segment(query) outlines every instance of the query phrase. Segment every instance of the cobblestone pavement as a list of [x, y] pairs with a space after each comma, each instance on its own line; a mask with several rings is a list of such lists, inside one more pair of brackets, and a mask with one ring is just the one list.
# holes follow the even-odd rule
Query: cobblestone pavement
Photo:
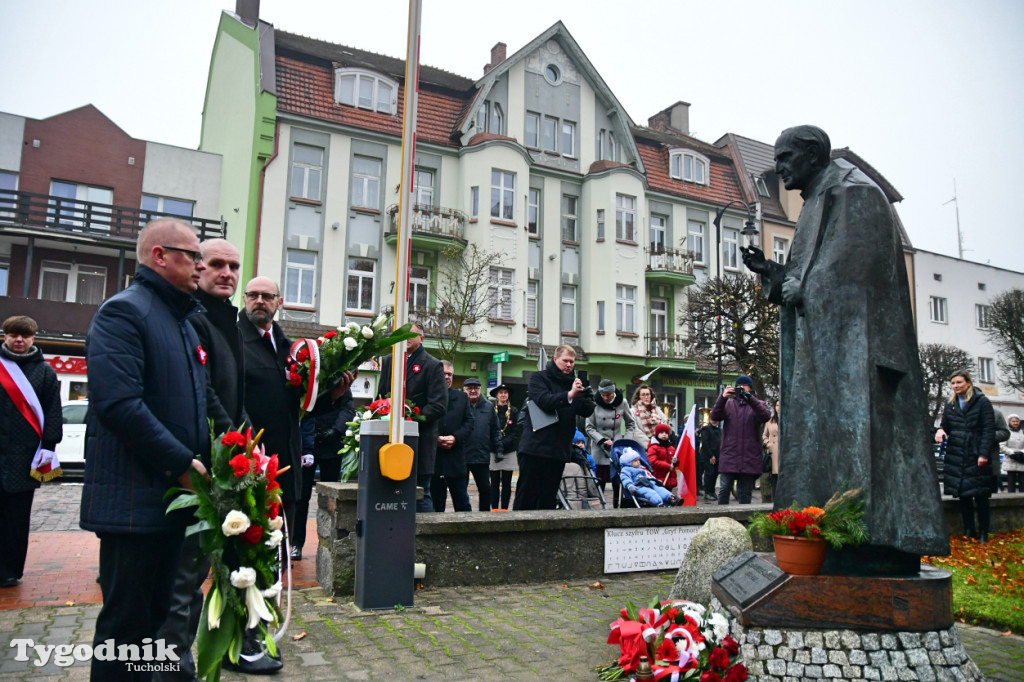
[[[318, 587], [295, 591], [291, 623], [282, 646], [285, 669], [274, 678], [281, 681], [350, 680], [540, 680], [568, 679], [597, 680], [593, 667], [613, 661], [616, 651], [605, 643], [609, 625], [628, 598], [639, 604], [669, 591], [673, 577], [672, 572], [596, 575], [592, 580], [532, 585], [509, 584], [498, 587], [438, 588], [416, 591], [415, 606], [404, 610], [360, 611], [350, 602], [329, 600]], [[99, 604], [68, 605], [0, 610], [0, 640], [8, 643], [19, 637], [49, 644], [90, 642]], [[992, 680], [1024, 680], [1024, 638], [963, 625], [958, 632], [968, 652]], [[16, 649], [6, 645], [0, 652], [0, 680], [88, 680], [87, 662], [61, 668], [52, 661], [41, 667], [14, 659]], [[58, 519], [60, 507], [71, 506], [77, 519], [77, 498], [72, 486], [49, 486], [37, 495], [37, 508], [46, 507], [32, 523], [40, 532], [72, 530], [75, 524]], [[222, 679], [234, 682], [248, 678], [227, 672]], [[52, 580], [62, 580], [60, 570], [54, 567]], [[599, 580], [604, 590], [590, 586]]]

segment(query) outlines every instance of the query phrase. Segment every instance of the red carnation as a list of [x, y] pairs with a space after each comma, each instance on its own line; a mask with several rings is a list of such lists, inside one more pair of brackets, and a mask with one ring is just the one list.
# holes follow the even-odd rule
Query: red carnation
[[275, 480], [279, 469], [279, 460], [277, 454], [270, 456], [265, 472], [268, 482], [271, 482]]
[[734, 665], [728, 670], [723, 678], [723, 682], [743, 682], [747, 679], [748, 675], [747, 669], [741, 664]]
[[281, 488], [280, 484], [275, 481], [271, 481], [267, 483], [266, 489], [268, 493], [276, 490], [280, 490]]
[[721, 677], [716, 673], [712, 671], [707, 671], [702, 673], [700, 677], [700, 682], [721, 682]]
[[275, 519], [278, 517], [280, 509], [280, 503], [275, 502], [271, 502], [268, 506], [268, 512], [267, 517], [270, 519]]
[[242, 537], [247, 542], [251, 544], [255, 544], [259, 543], [263, 536], [263, 528], [257, 524], [252, 524], [244, 533]]
[[229, 463], [234, 470], [234, 476], [239, 477], [244, 477], [249, 472], [251, 465], [251, 461], [243, 452], [229, 459]]
[[309, 352], [307, 346], [303, 346], [298, 349], [296, 356], [296, 360], [299, 362], [303, 362], [309, 359]]
[[739, 650], [739, 645], [734, 639], [727, 635], [721, 642], [722, 646], [727, 652], [730, 656], [734, 656], [738, 654]]
[[236, 431], [229, 431], [222, 436], [221, 441], [222, 445], [229, 447], [235, 446], [242, 447], [246, 445], [245, 437], [240, 433]]
[[729, 656], [725, 649], [716, 646], [711, 652], [708, 659], [708, 663], [716, 670], [725, 670], [729, 665]]
[[322, 342], [321, 338], [317, 338], [316, 341], [316, 342], [318, 346], [322, 346]]
[[299, 374], [294, 372], [289, 372], [289, 381], [292, 386], [301, 386], [302, 382], [302, 378]]
[[337, 336], [337, 332], [333, 331], [329, 331], [324, 334], [324, 338], [327, 339], [335, 338]]

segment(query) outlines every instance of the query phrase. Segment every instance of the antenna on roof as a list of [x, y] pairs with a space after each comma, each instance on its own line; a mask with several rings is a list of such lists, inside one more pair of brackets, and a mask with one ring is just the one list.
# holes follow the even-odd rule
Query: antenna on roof
[[953, 198], [942, 204], [943, 206], [950, 203], [954, 203], [956, 214], [957, 235], [958, 241], [958, 256], [962, 261], [964, 252], [963, 243], [963, 236], [961, 230], [959, 216], [958, 199], [957, 195], [956, 178], [953, 179], [954, 189], [954, 193]]

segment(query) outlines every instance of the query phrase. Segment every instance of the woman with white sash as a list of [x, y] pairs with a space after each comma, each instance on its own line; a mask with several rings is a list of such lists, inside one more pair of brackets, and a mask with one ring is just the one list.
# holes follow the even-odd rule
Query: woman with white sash
[[54, 448], [62, 438], [62, 413], [59, 382], [53, 368], [45, 362], [41, 350], [33, 345], [38, 326], [32, 318], [24, 316], [12, 316], [3, 321], [3, 343], [0, 347], [0, 549], [0, 587], [15, 587], [22, 577], [26, 558], [33, 496], [42, 481], [52, 479], [61, 474]]

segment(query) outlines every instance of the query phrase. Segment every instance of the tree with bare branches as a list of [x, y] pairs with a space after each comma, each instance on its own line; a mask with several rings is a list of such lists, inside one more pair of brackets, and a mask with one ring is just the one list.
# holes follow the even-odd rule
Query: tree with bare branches
[[492, 291], [492, 270], [501, 265], [503, 257], [500, 253], [481, 249], [472, 243], [464, 249], [454, 244], [440, 251], [438, 271], [435, 308], [410, 310], [410, 318], [418, 322], [427, 336], [436, 338], [440, 357], [453, 363], [456, 355], [466, 342], [474, 339], [474, 325], [479, 321], [488, 317], [493, 307], [507, 302], [505, 298]]
[[974, 363], [973, 359], [968, 352], [953, 345], [932, 343], [919, 345], [919, 351], [923, 380], [929, 411], [929, 426], [932, 430], [945, 402], [951, 391], [949, 380], [953, 372], [971, 368]]
[[779, 307], [768, 301], [762, 292], [756, 278], [742, 275], [728, 275], [722, 278], [710, 278], [690, 289], [688, 302], [681, 310], [680, 322], [688, 326], [696, 356], [718, 361], [718, 325], [721, 324], [721, 350], [723, 366], [752, 377], [756, 393], [764, 399], [778, 395], [779, 371]]
[[1024, 392], [1024, 290], [1015, 288], [999, 294], [992, 299], [989, 304], [986, 336], [996, 349], [998, 356], [998, 366], [1002, 374], [1003, 382], [1017, 391]]

